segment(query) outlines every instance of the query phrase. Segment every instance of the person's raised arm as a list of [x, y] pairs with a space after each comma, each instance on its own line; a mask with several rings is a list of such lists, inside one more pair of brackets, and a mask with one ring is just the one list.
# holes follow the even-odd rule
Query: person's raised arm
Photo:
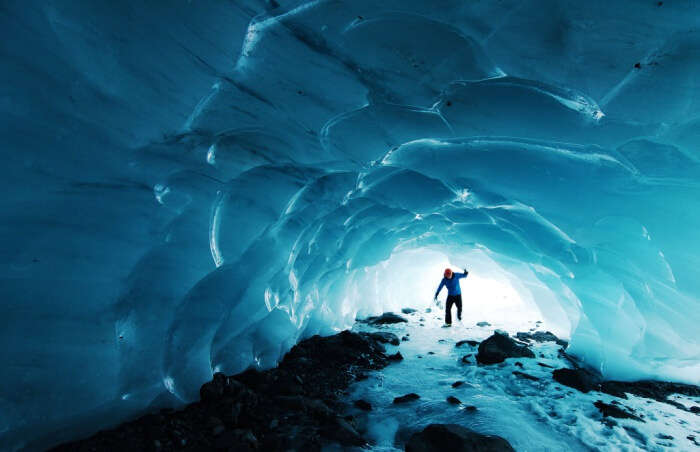
[[468, 274], [468, 272], [465, 268], [463, 274], [455, 274], [456, 277], [460, 279], [463, 278], [465, 278]]

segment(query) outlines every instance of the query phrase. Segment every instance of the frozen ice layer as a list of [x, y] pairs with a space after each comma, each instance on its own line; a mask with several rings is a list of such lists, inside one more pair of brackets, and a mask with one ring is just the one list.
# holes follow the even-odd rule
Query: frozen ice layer
[[0, 449], [15, 449], [38, 437], [40, 448], [156, 407], [190, 401], [215, 370], [233, 374], [250, 366], [271, 367], [298, 339], [350, 327], [358, 315], [427, 307], [444, 266], [470, 269], [465, 308], [482, 319], [540, 316], [556, 335], [570, 339], [570, 351], [611, 379], [662, 378], [700, 384], [700, 344], [695, 333], [700, 322], [700, 256], [699, 67], [700, 5], [690, 2], [547, 2], [547, 6], [518, 2], [408, 1], [301, 1], [183, 2], [6, 2], [1, 11], [0, 121], [3, 139], [0, 292], [0, 361]]

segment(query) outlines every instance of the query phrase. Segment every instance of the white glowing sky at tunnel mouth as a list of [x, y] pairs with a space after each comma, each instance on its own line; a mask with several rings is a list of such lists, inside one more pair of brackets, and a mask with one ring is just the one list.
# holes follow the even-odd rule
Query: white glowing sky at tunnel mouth
[[[473, 250], [450, 258], [440, 251], [428, 248], [417, 248], [394, 253], [390, 258], [360, 272], [350, 291], [346, 305], [359, 305], [358, 316], [378, 314], [382, 311], [400, 312], [405, 307], [423, 311], [428, 308], [443, 313], [447, 291], [444, 287], [438, 298], [438, 304], [433, 302], [433, 296], [443, 276], [444, 268], [451, 268], [457, 273], [466, 268], [470, 275], [460, 281], [463, 303], [462, 323], [473, 324], [483, 321], [494, 323], [511, 332], [521, 331], [544, 317], [537, 304], [533, 302], [533, 295], [522, 285], [517, 289], [512, 283], [512, 277], [494, 261], [481, 251]], [[552, 325], [558, 333], [567, 338], [570, 331], [568, 325]], [[373, 306], [364, 308], [362, 301], [373, 296], [377, 302]], [[452, 308], [452, 315], [456, 322], [456, 307]]]

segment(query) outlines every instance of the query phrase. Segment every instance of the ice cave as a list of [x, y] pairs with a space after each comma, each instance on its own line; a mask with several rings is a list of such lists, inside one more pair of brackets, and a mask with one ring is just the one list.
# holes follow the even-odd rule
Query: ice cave
[[[403, 358], [382, 369], [369, 370], [338, 394], [334, 428], [363, 441], [266, 442], [265, 432], [286, 429], [292, 414], [240, 428], [236, 419], [210, 422], [201, 443], [126, 427], [125, 443], [60, 450], [272, 450], [348, 450], [420, 450], [411, 435], [430, 425], [454, 424], [506, 440], [515, 450], [700, 450], [700, 173], [700, 2], [693, 0], [152, 0], [4, 0], [0, 6], [2, 174], [0, 320], [0, 450], [45, 450], [147, 416], [166, 419], [204, 403], [206, 382], [254, 386], [261, 375], [286, 375], [280, 362], [295, 345], [352, 330], [357, 338], [402, 336], [401, 344], [367, 345], [379, 360]], [[499, 335], [531, 348], [535, 357], [513, 358], [491, 367], [465, 354], [464, 339], [478, 343]], [[443, 329], [444, 292], [432, 299], [446, 267], [470, 273], [462, 281], [463, 319]], [[686, 389], [661, 400], [639, 393], [599, 391], [608, 382], [663, 382]], [[574, 366], [600, 378], [594, 390], [581, 392], [552, 380], [552, 370]], [[375, 327], [365, 321], [391, 311], [403, 321]], [[568, 346], [526, 339], [546, 330]], [[318, 414], [319, 401], [302, 406]]]

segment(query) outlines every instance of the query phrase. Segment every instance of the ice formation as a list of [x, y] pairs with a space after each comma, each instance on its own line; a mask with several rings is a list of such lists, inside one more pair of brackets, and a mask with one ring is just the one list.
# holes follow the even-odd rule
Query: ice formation
[[101, 426], [171, 399], [190, 400], [215, 369], [233, 374], [251, 365], [269, 367], [300, 338], [350, 327], [355, 317], [407, 306], [426, 307], [444, 265], [467, 266], [484, 290], [464, 305], [495, 306], [494, 295], [513, 301], [501, 315], [529, 312], [540, 314], [556, 333], [570, 339], [572, 352], [613, 379], [664, 378], [700, 384], [699, 299], [700, 163], [700, 4], [689, 2], [510, 0], [497, 2], [431, 1], [294, 1], [101, 2], [96, 1], [6, 1], [0, 11], [3, 68], [0, 107], [3, 141], [3, 189], [2, 230], [0, 447], [14, 447], [27, 436]]

